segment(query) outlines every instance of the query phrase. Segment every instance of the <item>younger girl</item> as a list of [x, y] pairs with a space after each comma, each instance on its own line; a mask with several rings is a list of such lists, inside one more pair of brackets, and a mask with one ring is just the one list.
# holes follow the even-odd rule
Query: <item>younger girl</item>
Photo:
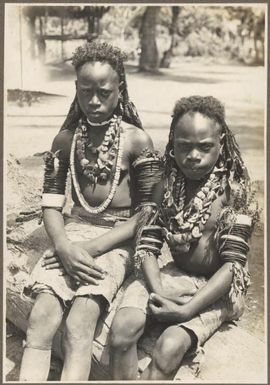
[[[111, 366], [114, 379], [135, 379], [137, 375], [137, 341], [143, 333], [146, 320], [149, 316], [164, 324], [163, 332], [156, 343], [150, 365], [142, 374], [142, 379], [153, 380], [166, 380], [174, 377], [186, 352], [192, 348], [200, 347], [220, 326], [223, 322], [239, 318], [244, 310], [244, 298], [249, 282], [249, 274], [246, 268], [247, 254], [249, 247], [247, 242], [251, 233], [252, 223], [247, 200], [248, 176], [235, 140], [225, 121], [223, 105], [213, 97], [192, 96], [181, 100], [176, 103], [164, 158], [165, 162], [164, 178], [159, 187], [157, 202], [161, 205], [154, 210], [152, 217], [141, 232], [135, 255], [137, 267], [141, 266], [140, 276], [131, 283], [126, 292], [112, 326], [111, 341]], [[174, 261], [160, 270], [157, 260], [164, 239], [168, 244]]]

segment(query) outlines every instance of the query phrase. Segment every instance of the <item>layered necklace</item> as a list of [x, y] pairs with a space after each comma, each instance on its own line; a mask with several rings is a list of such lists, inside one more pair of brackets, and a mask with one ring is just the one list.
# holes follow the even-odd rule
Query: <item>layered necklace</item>
[[[98, 214], [104, 211], [110, 204], [115, 194], [120, 177], [124, 137], [122, 130], [120, 126], [122, 117], [114, 115], [112, 119], [105, 123], [109, 125], [102, 142], [99, 147], [95, 147], [89, 139], [87, 126], [84, 120], [80, 120], [79, 125], [76, 130], [73, 139], [71, 148], [70, 159], [71, 174], [75, 190], [80, 203], [85, 210], [91, 214]], [[89, 184], [94, 185], [99, 182], [105, 182], [108, 180], [113, 168], [114, 160], [116, 157], [116, 164], [114, 172], [110, 191], [107, 197], [100, 206], [90, 206], [83, 197], [77, 177], [75, 162], [76, 155], [81, 167], [83, 175], [89, 180]], [[96, 155], [96, 161], [91, 163], [86, 157], [86, 147], [90, 150], [93, 155]], [[96, 124], [88, 122], [91, 125], [100, 126], [105, 125], [104, 121], [102, 124]]]
[[162, 215], [163, 224], [167, 229], [164, 230], [165, 236], [171, 245], [182, 245], [183, 251], [188, 252], [191, 242], [199, 239], [202, 235], [205, 225], [211, 214], [211, 206], [216, 197], [224, 191], [224, 187], [227, 179], [225, 174], [226, 168], [222, 167], [215, 167], [205, 183], [187, 205], [185, 205], [186, 197], [186, 193], [185, 178], [181, 172], [175, 168], [172, 168], [165, 187], [165, 192], [163, 204]]

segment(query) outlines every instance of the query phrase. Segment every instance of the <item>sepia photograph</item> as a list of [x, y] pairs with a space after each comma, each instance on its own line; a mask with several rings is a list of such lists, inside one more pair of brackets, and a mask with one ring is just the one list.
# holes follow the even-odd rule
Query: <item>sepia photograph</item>
[[4, 3], [4, 98], [3, 163], [4, 167], [3, 344], [3, 383], [80, 382], [153, 383], [157, 381], [187, 383], [268, 383], [267, 351], [266, 184], [268, 3], [264, 2], [194, 3], [181, 1], [173, 3]]

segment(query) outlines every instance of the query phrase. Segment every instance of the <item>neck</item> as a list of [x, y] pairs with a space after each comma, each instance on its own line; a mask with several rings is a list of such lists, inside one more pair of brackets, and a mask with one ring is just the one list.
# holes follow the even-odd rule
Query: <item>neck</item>
[[208, 177], [208, 176], [198, 180], [193, 180], [186, 178], [186, 198], [188, 202], [191, 199], [197, 194], [201, 187], [205, 184]]
[[110, 124], [111, 118], [107, 120], [100, 122], [99, 123], [90, 121], [87, 117], [86, 119], [88, 124], [92, 127], [103, 127], [108, 126], [109, 122]]
[[190, 189], [194, 189], [194, 191], [198, 188], [202, 186], [202, 184], [204, 184], [206, 180], [206, 178], [205, 178], [198, 180], [193, 180], [186, 178], [186, 186]]

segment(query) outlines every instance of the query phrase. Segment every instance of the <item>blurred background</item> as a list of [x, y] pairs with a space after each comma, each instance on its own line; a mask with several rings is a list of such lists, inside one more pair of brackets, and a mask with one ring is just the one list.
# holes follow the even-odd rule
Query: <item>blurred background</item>
[[[252, 175], [257, 179], [263, 179], [264, 108], [266, 91], [266, 80], [264, 64], [265, 40], [265, 5], [231, 6], [180, 5], [174, 6], [50, 6], [23, 6], [6, 4], [5, 47], [5, 88], [7, 92], [7, 113], [8, 121], [13, 127], [17, 125], [19, 116], [25, 118], [18, 123], [24, 124], [29, 128], [35, 124], [45, 126], [43, 116], [46, 115], [46, 127], [55, 126], [59, 129], [75, 92], [75, 74], [70, 60], [75, 48], [85, 42], [97, 39], [115, 44], [129, 53], [126, 68], [130, 95], [139, 110], [145, 129], [162, 129], [165, 135], [159, 135], [160, 142], [156, 145], [162, 149], [167, 139], [165, 132], [169, 128], [170, 117], [175, 101], [183, 96], [196, 94], [216, 96], [225, 104], [228, 120], [246, 154], [246, 159]], [[250, 156], [254, 155], [254, 146], [258, 151], [256, 170]], [[51, 138], [44, 142], [39, 135], [37, 146], [42, 151], [41, 145], [50, 144]], [[20, 151], [27, 150], [20, 142]], [[17, 144], [12, 140], [12, 146]]]
[[[40, 154], [50, 148], [52, 140], [59, 130], [75, 94], [75, 74], [70, 59], [76, 47], [87, 41], [100, 40], [109, 42], [125, 50], [128, 55], [126, 70], [130, 97], [136, 105], [143, 124], [159, 150], [163, 151], [167, 140], [172, 111], [176, 100], [184, 96], [196, 95], [213, 95], [225, 104], [227, 123], [235, 135], [248, 168], [261, 210], [261, 220], [254, 233], [251, 247], [250, 264], [252, 283], [247, 299], [247, 310], [239, 325], [264, 342], [264, 209], [265, 149], [266, 136], [265, 131], [266, 83], [265, 49], [267, 45], [265, 34], [266, 4], [228, 5], [167, 5], [163, 6], [125, 5], [92, 6], [75, 4], [70, 6], [5, 4], [5, 67], [4, 82], [6, 95], [5, 110], [4, 150], [7, 161], [7, 184], [8, 192], [5, 197], [8, 216], [16, 205], [21, 207], [23, 203], [18, 192], [18, 166], [22, 175], [20, 187], [40, 192], [42, 184], [43, 162]], [[13, 357], [15, 347], [18, 335], [11, 330], [8, 356]], [[16, 380], [17, 372], [6, 377], [10, 380]], [[31, 183], [25, 181], [31, 178]]]

